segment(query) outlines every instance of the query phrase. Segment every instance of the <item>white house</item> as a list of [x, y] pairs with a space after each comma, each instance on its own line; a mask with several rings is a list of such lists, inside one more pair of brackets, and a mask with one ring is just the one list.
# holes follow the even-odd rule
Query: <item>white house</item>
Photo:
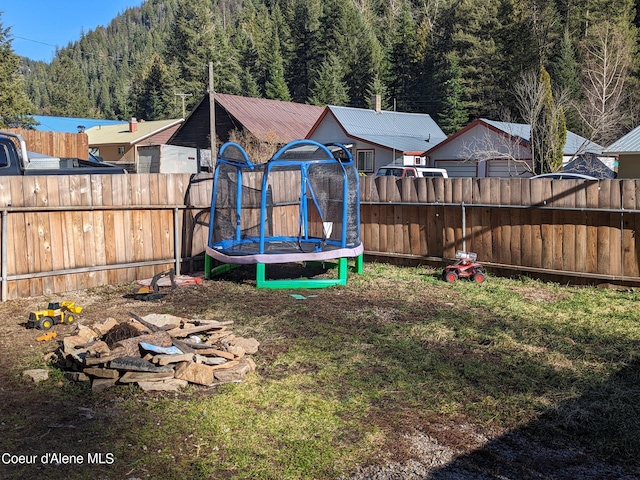
[[[433, 167], [446, 168], [450, 177], [532, 177], [533, 165], [530, 143], [531, 130], [529, 125], [494, 121], [486, 119], [477, 119], [444, 141], [432, 147], [425, 152], [427, 166]], [[601, 178], [613, 177], [613, 160], [602, 158], [602, 147], [574, 133], [567, 131], [567, 137], [563, 152], [563, 165], [572, 166], [577, 170], [579, 165], [580, 173], [587, 173], [585, 169]], [[586, 159], [594, 157], [597, 164], [585, 165]], [[603, 159], [609, 164], [601, 164]]]
[[371, 109], [331, 106], [327, 106], [307, 135], [307, 139], [312, 139], [321, 143], [342, 143], [348, 147], [357, 163], [357, 167], [360, 172], [372, 174], [380, 167], [393, 162], [403, 164], [424, 165], [425, 161], [424, 152], [432, 146], [446, 140], [446, 136], [429, 114], [384, 111], [379, 108]]

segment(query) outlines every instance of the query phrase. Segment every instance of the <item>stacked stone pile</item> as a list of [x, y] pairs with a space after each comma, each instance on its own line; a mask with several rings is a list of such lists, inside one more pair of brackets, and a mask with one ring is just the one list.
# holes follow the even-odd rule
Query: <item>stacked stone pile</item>
[[118, 384], [135, 383], [144, 390], [174, 391], [189, 384], [210, 386], [242, 381], [249, 372], [255, 370], [256, 366], [250, 355], [257, 353], [259, 344], [255, 339], [236, 336], [228, 328], [233, 322], [223, 322], [212, 320], [191, 320], [169, 315], [149, 315], [142, 318], [130, 312], [131, 320], [124, 322], [119, 322], [112, 318], [91, 327], [80, 325], [73, 336], [66, 336], [56, 354], [58, 362], [63, 366], [67, 378], [73, 381], [91, 381], [93, 392], [99, 392]]

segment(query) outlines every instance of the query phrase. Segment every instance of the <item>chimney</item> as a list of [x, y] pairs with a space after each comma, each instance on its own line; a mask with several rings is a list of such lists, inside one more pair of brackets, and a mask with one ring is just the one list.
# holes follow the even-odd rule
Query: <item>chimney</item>
[[371, 108], [377, 113], [381, 113], [381, 95], [377, 94], [373, 94], [371, 98]]
[[132, 133], [137, 131], [137, 127], [138, 123], [136, 118], [132, 116], [129, 122], [129, 132], [131, 132]]

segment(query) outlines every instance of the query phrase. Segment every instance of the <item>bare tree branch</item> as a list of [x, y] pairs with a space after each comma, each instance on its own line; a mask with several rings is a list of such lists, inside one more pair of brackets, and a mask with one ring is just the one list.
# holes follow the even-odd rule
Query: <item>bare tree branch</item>
[[631, 58], [631, 52], [629, 43], [615, 24], [608, 22], [592, 25], [589, 30], [589, 34], [582, 44], [583, 56], [583, 93], [584, 101], [576, 108], [588, 131], [588, 135], [594, 142], [605, 145], [616, 139], [620, 133], [620, 128], [624, 121], [625, 84], [627, 80]]
[[460, 152], [462, 157], [468, 162], [482, 162], [494, 160], [507, 160], [507, 167], [510, 176], [515, 177], [521, 176], [524, 172], [534, 174], [533, 163], [530, 156], [526, 139], [521, 138], [516, 131], [508, 131], [513, 124], [506, 122], [507, 131], [503, 132], [496, 132], [490, 129], [484, 128], [481, 135], [475, 135], [471, 141], [463, 142]]

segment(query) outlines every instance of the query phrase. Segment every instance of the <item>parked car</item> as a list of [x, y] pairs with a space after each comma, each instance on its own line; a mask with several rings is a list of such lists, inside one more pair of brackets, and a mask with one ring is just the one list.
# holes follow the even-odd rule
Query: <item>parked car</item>
[[583, 174], [570, 172], [555, 172], [551, 173], [543, 174], [531, 177], [531, 179], [547, 178], [554, 179], [560, 179], [560, 180], [564, 179], [587, 180], [598, 180], [598, 178], [591, 176]]
[[379, 168], [375, 176], [393, 176], [403, 178], [437, 177], [448, 178], [448, 174], [446, 169], [440, 168], [419, 167], [390, 164]]

